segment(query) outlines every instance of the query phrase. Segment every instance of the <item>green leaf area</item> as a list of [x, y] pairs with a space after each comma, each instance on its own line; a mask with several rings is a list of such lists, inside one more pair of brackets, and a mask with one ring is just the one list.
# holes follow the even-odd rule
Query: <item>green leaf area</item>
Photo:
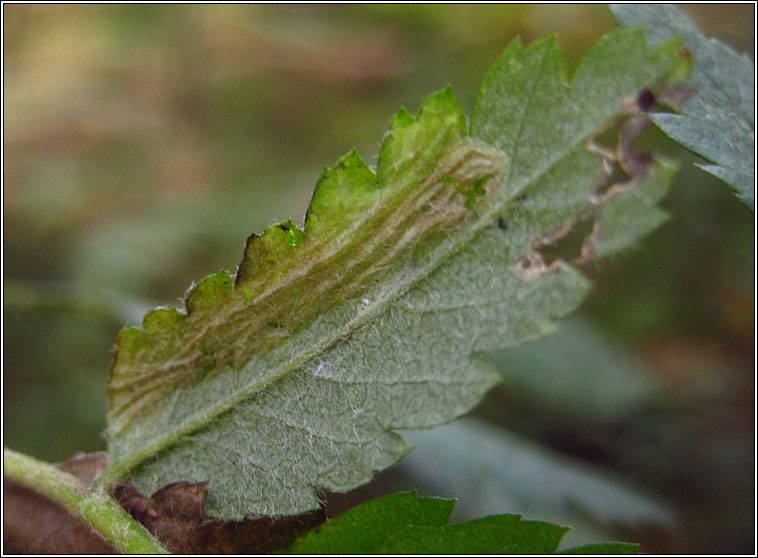
[[[511, 514], [495, 515], [457, 524], [447, 524], [456, 501], [439, 498], [419, 498], [415, 492], [404, 492], [378, 498], [353, 508], [309, 532], [291, 546], [286, 552], [294, 554], [432, 554], [440, 555], [455, 554], [546, 554], [555, 553], [562, 538], [570, 528], [546, 522], [525, 520], [520, 516]], [[601, 543], [566, 549], [560, 553], [599, 554], [630, 554], [639, 552], [639, 545], [627, 543]]]
[[553, 319], [574, 310], [588, 290], [588, 281], [565, 260], [544, 258], [542, 251], [582, 221], [593, 221], [592, 232], [583, 242], [583, 261], [629, 246], [666, 219], [656, 203], [665, 192], [675, 168], [654, 158], [628, 169], [625, 184], [611, 184], [613, 164], [626, 165], [625, 147], [598, 148], [592, 138], [610, 127], [640, 117], [635, 101], [641, 89], [662, 87], [678, 60], [678, 45], [670, 42], [649, 53], [642, 32], [623, 30], [597, 42], [567, 85], [562, 60], [552, 37], [525, 49], [515, 39], [490, 71], [480, 89], [470, 122], [449, 88], [426, 97], [415, 117], [403, 108], [393, 117], [373, 171], [354, 150], [321, 174], [301, 231], [290, 222], [277, 224], [249, 238], [235, 276], [223, 270], [202, 280], [186, 293], [186, 310], [158, 309], [146, 314], [141, 327], [121, 331], [109, 382], [109, 466], [97, 482], [129, 481], [145, 494], [176, 480], [209, 481], [203, 511], [210, 516], [236, 519], [247, 514], [290, 515], [318, 507], [318, 490], [346, 491], [370, 480], [375, 472], [393, 464], [410, 449], [395, 429], [426, 427], [446, 422], [470, 410], [500, 378], [478, 355], [543, 336], [553, 329]]
[[670, 138], [715, 164], [697, 165], [733, 187], [742, 201], [752, 209], [754, 205], [755, 166], [754, 149], [755, 133], [754, 110], [754, 65], [747, 56], [738, 54], [717, 40], [706, 38], [682, 12], [672, 5], [644, 5], [625, 4], [610, 6], [620, 25], [634, 27], [644, 26], [652, 45], [675, 36], [683, 38], [686, 46], [693, 52], [695, 65], [688, 81], [697, 89], [680, 114], [659, 114], [652, 117], [656, 123]]

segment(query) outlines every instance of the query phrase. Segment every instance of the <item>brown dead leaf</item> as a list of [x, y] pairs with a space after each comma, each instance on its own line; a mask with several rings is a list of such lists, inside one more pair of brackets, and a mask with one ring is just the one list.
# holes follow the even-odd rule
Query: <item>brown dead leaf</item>
[[248, 554], [267, 553], [286, 547], [299, 535], [324, 521], [325, 515], [323, 509], [297, 516], [277, 518], [250, 517], [241, 521], [228, 521], [202, 518], [202, 506], [207, 482], [178, 481], [167, 485], [157, 491], [148, 499], [130, 485], [117, 485], [113, 494], [124, 508], [153, 534], [173, 553], [194, 554]]

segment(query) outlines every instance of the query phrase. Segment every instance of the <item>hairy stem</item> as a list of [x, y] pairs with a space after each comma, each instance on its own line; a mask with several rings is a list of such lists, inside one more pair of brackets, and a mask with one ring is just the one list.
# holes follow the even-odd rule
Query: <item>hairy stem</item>
[[88, 525], [109, 544], [121, 553], [130, 554], [165, 554], [169, 552], [153, 536], [104, 491], [96, 489], [89, 489], [76, 477], [61, 470], [52, 465], [4, 448], [3, 462], [5, 478], [13, 481], [45, 496], [63, 507]]

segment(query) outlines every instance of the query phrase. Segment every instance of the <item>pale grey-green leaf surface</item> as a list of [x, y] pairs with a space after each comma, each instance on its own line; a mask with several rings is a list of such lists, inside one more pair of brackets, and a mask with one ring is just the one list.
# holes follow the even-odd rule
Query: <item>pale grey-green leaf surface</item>
[[622, 185], [609, 184], [613, 162], [624, 166], [626, 147], [600, 151], [591, 139], [611, 124], [638, 117], [637, 93], [663, 84], [677, 63], [678, 44], [668, 43], [648, 52], [642, 31], [621, 30], [598, 42], [586, 56], [569, 87], [554, 39], [543, 40], [526, 49], [514, 40], [490, 71], [478, 95], [470, 125], [449, 89], [428, 96], [415, 118], [404, 109], [396, 114], [381, 148], [375, 173], [353, 151], [321, 175], [302, 231], [288, 221], [250, 238], [235, 278], [223, 271], [202, 280], [186, 294], [186, 311], [159, 309], [146, 314], [142, 327], [122, 330], [109, 384], [109, 466], [97, 482], [128, 481], [147, 493], [175, 480], [208, 480], [204, 513], [232, 519], [246, 514], [287, 515], [318, 507], [318, 490], [346, 491], [369, 480], [375, 472], [393, 464], [410, 449], [395, 430], [444, 423], [468, 411], [499, 378], [478, 355], [541, 337], [554, 328], [554, 319], [573, 310], [588, 290], [588, 281], [565, 261], [547, 261], [540, 250], [566, 234], [578, 220], [593, 220], [593, 232], [585, 239], [582, 260], [631, 245], [665, 218], [656, 205], [676, 169], [658, 159], [627, 171], [632, 178]]
[[614, 15], [621, 25], [631, 27], [643, 26], [652, 44], [677, 36], [682, 37], [687, 47], [693, 51], [695, 64], [689, 80], [697, 89], [693, 96], [685, 105], [680, 114], [657, 113], [653, 118], [657, 125], [673, 139], [714, 164], [697, 165], [733, 187], [742, 201], [753, 209], [755, 180], [754, 135], [755, 128], [754, 115], [754, 66], [747, 56], [738, 54], [717, 40], [706, 38], [682, 12], [672, 5], [649, 5], [621, 4], [611, 6]]
[[638, 358], [616, 346], [604, 332], [584, 319], [574, 317], [564, 320], [558, 333], [542, 340], [488, 356], [503, 377], [505, 390], [529, 401], [537, 407], [545, 406], [555, 410], [557, 414], [567, 414], [591, 421], [616, 420], [643, 407], [661, 394], [655, 377]]
[[[670, 525], [675, 518], [672, 509], [658, 498], [598, 467], [564, 455], [474, 418], [464, 418], [442, 427], [408, 432], [405, 437], [417, 448], [400, 463], [404, 470], [417, 478], [429, 492], [444, 497], [459, 495], [458, 511], [467, 519], [506, 511], [517, 511], [527, 516], [552, 521], [563, 520], [575, 527], [583, 524], [587, 530], [601, 526], [642, 524], [655, 525]], [[598, 534], [593, 533], [588, 539], [567, 541], [567, 545], [596, 541]]]

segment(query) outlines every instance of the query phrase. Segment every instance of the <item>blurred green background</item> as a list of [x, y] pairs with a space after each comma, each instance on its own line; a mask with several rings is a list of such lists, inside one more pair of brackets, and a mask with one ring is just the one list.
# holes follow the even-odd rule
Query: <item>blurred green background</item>
[[[604, 5], [329, 5], [4, 5], [3, 321], [3, 430], [5, 445], [53, 462], [104, 447], [105, 385], [116, 334], [154, 305], [177, 305], [189, 283], [221, 268], [234, 270], [248, 234], [290, 217], [300, 224], [320, 170], [354, 147], [373, 162], [390, 117], [402, 105], [413, 111], [426, 94], [450, 84], [468, 111], [484, 72], [516, 34], [527, 44], [554, 32], [571, 68], [595, 40], [616, 26]], [[506, 378], [471, 417], [443, 428], [408, 435], [418, 449], [407, 460], [351, 495], [329, 497], [332, 515], [364, 498], [404, 487], [460, 499], [457, 519], [505, 511], [576, 526], [571, 543], [610, 538], [640, 541], [647, 552], [748, 553], [754, 551], [754, 346], [754, 215], [720, 182], [691, 166], [694, 157], [657, 136], [659, 148], [685, 162], [666, 205], [672, 219], [633, 251], [584, 269], [597, 286], [580, 311], [544, 342], [491, 357]], [[699, 28], [752, 57], [754, 50], [754, 5], [685, 5]]]

